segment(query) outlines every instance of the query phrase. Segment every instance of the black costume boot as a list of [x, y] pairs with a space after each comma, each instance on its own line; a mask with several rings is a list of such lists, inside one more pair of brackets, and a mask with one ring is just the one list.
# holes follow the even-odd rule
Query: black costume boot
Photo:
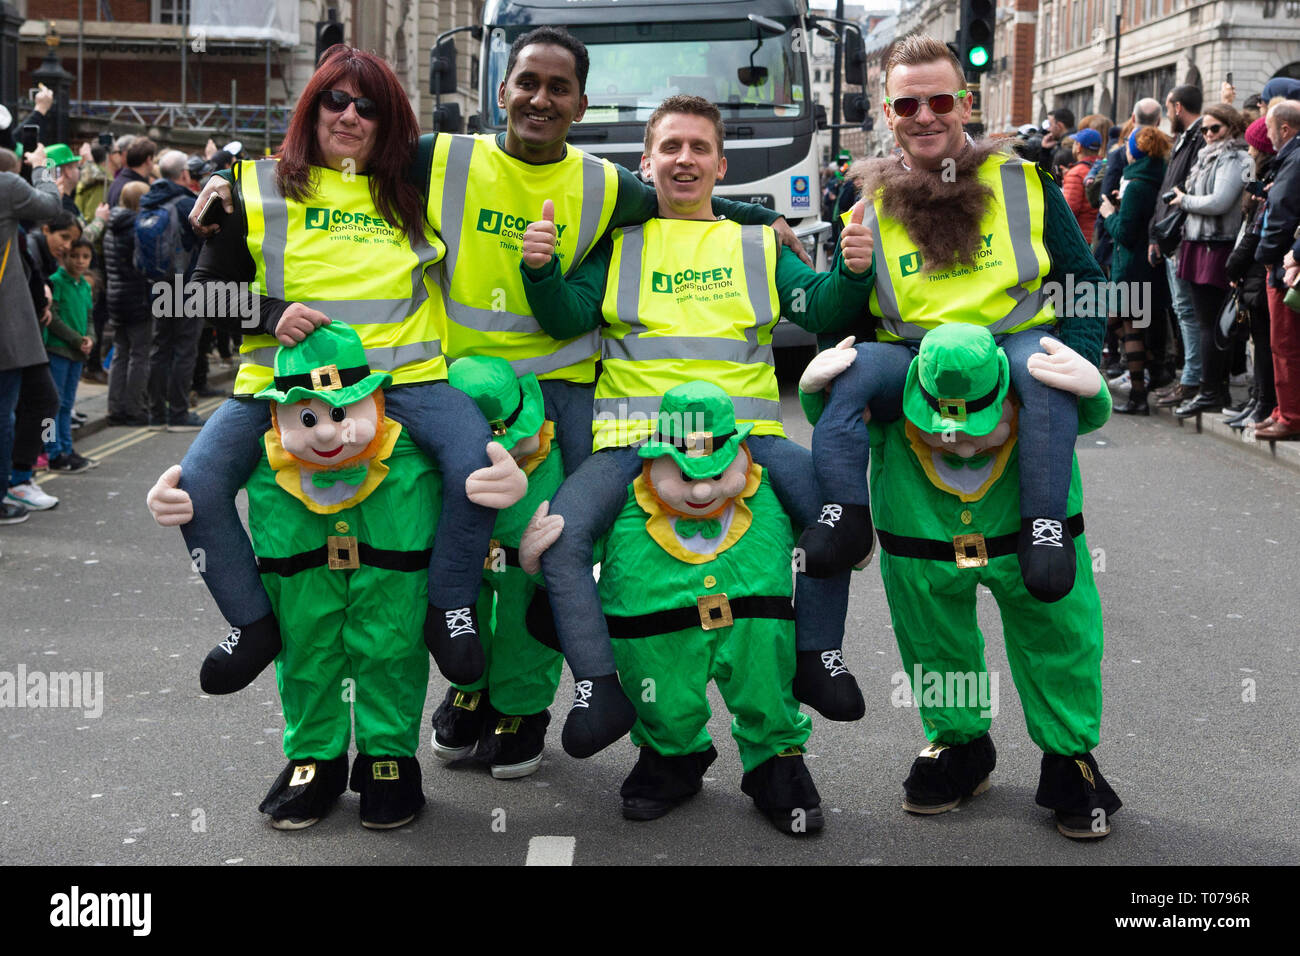
[[468, 758], [474, 751], [490, 710], [487, 691], [463, 692], [453, 686], [448, 689], [443, 701], [433, 713], [431, 747], [435, 756], [444, 761], [454, 761]]
[[767, 760], [742, 776], [741, 789], [754, 800], [755, 806], [764, 813], [777, 830], [793, 836], [804, 836], [821, 830], [824, 825], [824, 816], [820, 806], [820, 797], [799, 748], [792, 747]]
[[718, 756], [716, 749], [711, 745], [705, 751], [677, 756], [664, 756], [649, 746], [640, 746], [638, 759], [633, 769], [621, 786], [622, 812], [625, 819], [639, 821], [653, 820], [665, 815], [678, 805], [698, 793], [702, 788], [704, 774]]
[[501, 713], [493, 708], [490, 720], [484, 723], [480, 735], [476, 759], [487, 763], [494, 779], [516, 779], [530, 775], [538, 769], [542, 760], [546, 732], [550, 722], [549, 710], [527, 715], [512, 715]]
[[275, 659], [282, 647], [278, 623], [272, 613], [243, 627], [232, 626], [226, 640], [216, 646], [206, 657], [200, 670], [200, 684], [203, 692], [216, 695], [233, 693], [246, 687]]
[[581, 680], [575, 674], [575, 698], [562, 732], [562, 746], [566, 753], [576, 758], [589, 757], [615, 742], [628, 732], [636, 722], [636, 710], [625, 695], [615, 673]]
[[303, 759], [291, 760], [278, 777], [259, 806], [260, 811], [271, 816], [271, 827], [283, 830], [303, 829], [314, 824], [327, 814], [347, 786], [348, 772], [348, 758], [346, 753], [330, 760]]
[[938, 743], [927, 746], [916, 759], [904, 784], [903, 808], [911, 813], [933, 815], [954, 809], [962, 799], [980, 794], [990, 787], [989, 776], [996, 764], [996, 751], [988, 733], [965, 744], [949, 745]]
[[358, 755], [352, 769], [350, 788], [360, 794], [360, 814], [362, 825], [372, 829], [386, 829], [399, 827], [411, 821], [425, 802], [419, 763], [415, 757], [370, 756]]
[[481, 678], [485, 667], [485, 657], [479, 634], [476, 609], [473, 605], [452, 609], [441, 609], [429, 604], [424, 627], [425, 642], [440, 672], [453, 684], [470, 684]]
[[1045, 517], [1023, 519], [1017, 543], [1017, 554], [1025, 586], [1031, 595], [1040, 601], [1047, 603], [1058, 601], [1067, 595], [1073, 587], [1076, 574], [1076, 556], [1072, 539], [1064, 521]]
[[1091, 752], [1074, 756], [1044, 754], [1041, 763], [1040, 779], [1035, 800], [1039, 805], [1053, 810], [1058, 831], [1070, 839], [1101, 839], [1111, 832], [1110, 818], [1123, 804], [1103, 777]]
[[865, 715], [865, 703], [857, 682], [844, 663], [841, 649], [796, 651], [796, 668], [792, 689], [795, 699], [809, 705], [825, 718], [838, 721], [856, 721]]
[[[815, 578], [830, 577], [865, 561], [871, 553], [874, 541], [870, 505], [827, 503], [822, 506], [821, 517], [803, 530], [797, 545], [796, 568]], [[802, 551], [802, 567], [797, 563]]]

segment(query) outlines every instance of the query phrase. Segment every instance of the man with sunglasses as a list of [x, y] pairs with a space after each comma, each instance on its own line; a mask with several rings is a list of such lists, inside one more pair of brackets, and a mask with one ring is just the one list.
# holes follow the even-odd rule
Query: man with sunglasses
[[[1092, 362], [1098, 362], [1105, 324], [1099, 308], [1057, 315], [1048, 289], [1064, 287], [1071, 272], [1075, 288], [1104, 279], [1058, 186], [1036, 166], [1010, 154], [999, 141], [974, 140], [962, 129], [973, 111], [957, 59], [943, 43], [918, 34], [897, 43], [886, 62], [885, 116], [900, 148], [898, 156], [858, 164], [855, 175], [868, 202], [866, 217], [874, 253], [870, 307], [854, 364], [831, 385], [826, 412], [814, 430], [813, 451], [824, 501], [822, 517], [799, 538], [810, 574], [828, 576], [860, 562], [871, 553], [873, 529], [865, 475], [869, 457], [869, 437], [862, 413], [866, 407], [877, 420], [897, 420], [908, 366], [924, 333], [948, 322], [964, 322], [989, 328], [1011, 359], [1011, 380], [1021, 398], [1021, 528], [1016, 546], [1026, 589], [1043, 602], [1061, 600], [1075, 580], [1074, 549], [1069, 546], [1066, 510], [1077, 415], [1073, 396], [1042, 386], [1028, 372], [1027, 359], [1040, 351], [1042, 335], [1059, 323], [1061, 341]], [[978, 399], [949, 407], [954, 431], [983, 407]]]

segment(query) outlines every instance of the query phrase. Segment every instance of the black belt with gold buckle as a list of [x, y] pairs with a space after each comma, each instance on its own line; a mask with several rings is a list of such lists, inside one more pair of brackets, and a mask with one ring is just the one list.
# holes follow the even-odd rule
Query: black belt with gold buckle
[[312, 550], [285, 557], [257, 557], [259, 573], [267, 573], [287, 577], [315, 567], [328, 567], [333, 570], [350, 570], [365, 566], [395, 571], [416, 571], [427, 570], [432, 552], [432, 548], [419, 551], [401, 551], [375, 548], [363, 542], [358, 543], [355, 536], [329, 536], [325, 545]]
[[790, 596], [744, 596], [729, 600], [725, 594], [703, 595], [695, 604], [685, 607], [633, 616], [605, 615], [611, 637], [621, 639], [637, 639], [670, 633], [694, 627], [708, 631], [730, 626], [738, 619], [761, 618], [794, 621], [794, 610]]
[[[877, 528], [876, 535], [883, 549], [892, 556], [925, 559], [955, 563], [958, 568], [984, 567], [990, 559], [1017, 553], [1018, 532], [989, 537], [976, 533], [959, 535], [947, 540], [935, 540], [902, 536]], [[1080, 536], [1084, 530], [1084, 517], [1079, 513], [1067, 519], [1066, 526], [1072, 539]]]

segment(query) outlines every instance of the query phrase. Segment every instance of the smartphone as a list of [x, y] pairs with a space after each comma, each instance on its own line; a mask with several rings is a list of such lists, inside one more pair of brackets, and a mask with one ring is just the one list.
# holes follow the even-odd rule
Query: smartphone
[[1230, 71], [1226, 73], [1226, 81], [1228, 85], [1233, 86], [1233, 73]]
[[114, 139], [111, 133], [105, 132], [101, 132], [98, 136], [98, 144], [107, 148], [111, 148], [113, 145]]
[[25, 153], [29, 153], [36, 149], [40, 140], [41, 127], [36, 124], [25, 124], [20, 128], [19, 135], [19, 142], [23, 147]]
[[218, 193], [212, 192], [202, 207], [199, 214], [198, 220], [200, 224], [204, 226], [215, 225], [217, 220], [218, 214], [224, 210]]

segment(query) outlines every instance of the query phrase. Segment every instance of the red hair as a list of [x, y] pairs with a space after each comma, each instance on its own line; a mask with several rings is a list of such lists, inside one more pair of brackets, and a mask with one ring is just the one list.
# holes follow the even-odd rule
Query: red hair
[[282, 195], [302, 203], [316, 194], [316, 177], [311, 167], [324, 165], [316, 133], [320, 93], [334, 88], [343, 79], [350, 80], [360, 94], [374, 100], [378, 108], [376, 140], [365, 169], [373, 202], [383, 217], [403, 231], [413, 242], [424, 237], [424, 206], [419, 189], [406, 179], [407, 170], [414, 159], [420, 129], [411, 105], [395, 74], [383, 60], [373, 54], [339, 44], [325, 51], [315, 72], [303, 90], [279, 151], [276, 177]]

